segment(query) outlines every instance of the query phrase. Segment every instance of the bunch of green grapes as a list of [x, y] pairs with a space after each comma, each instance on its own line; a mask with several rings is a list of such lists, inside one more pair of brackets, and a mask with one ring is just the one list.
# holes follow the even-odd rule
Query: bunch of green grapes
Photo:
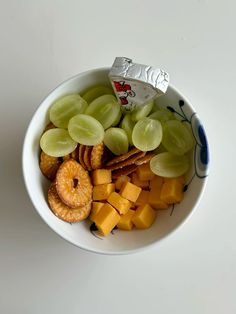
[[50, 120], [57, 128], [46, 131], [42, 136], [40, 141], [40, 145], [43, 151], [50, 156], [59, 157], [64, 156], [70, 153], [76, 148], [77, 144], [91, 145], [95, 145], [103, 142], [113, 154], [118, 155], [124, 154], [129, 150], [129, 146], [134, 146], [143, 152], [152, 151], [157, 152], [156, 156], [151, 159], [150, 166], [153, 172], [158, 175], [165, 177], [175, 177], [183, 174], [189, 169], [189, 161], [186, 155], [192, 148], [194, 143], [193, 137], [190, 131], [184, 124], [177, 120], [174, 114], [167, 109], [163, 108], [155, 108], [154, 100], [136, 108], [130, 113], [122, 113], [121, 107], [113, 93], [112, 88], [104, 85], [98, 85], [90, 88], [80, 95], [75, 93], [63, 96], [55, 101], [51, 106], [49, 110], [49, 116]]

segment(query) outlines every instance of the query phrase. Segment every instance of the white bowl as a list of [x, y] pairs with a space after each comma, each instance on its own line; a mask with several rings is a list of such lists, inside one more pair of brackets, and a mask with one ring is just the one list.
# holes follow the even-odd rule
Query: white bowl
[[202, 126], [193, 108], [189, 103], [174, 87], [170, 86], [165, 96], [160, 97], [157, 102], [173, 111], [181, 120], [185, 120], [187, 124], [191, 127], [196, 142], [192, 158], [192, 166], [187, 176], [187, 182], [185, 196], [182, 202], [178, 205], [173, 206], [166, 210], [159, 211], [155, 222], [148, 230], [133, 230], [129, 232], [118, 230], [114, 230], [108, 237], [100, 237], [90, 231], [90, 225], [89, 221], [72, 224], [64, 222], [56, 217], [51, 211], [47, 202], [47, 191], [49, 183], [40, 172], [39, 165], [39, 143], [40, 137], [48, 121], [48, 109], [54, 100], [63, 95], [74, 92], [79, 92], [92, 85], [97, 84], [109, 83], [108, 76], [109, 68], [101, 68], [82, 73], [65, 81], [49, 94], [40, 105], [34, 115], [28, 127], [24, 140], [22, 161], [23, 165], [23, 173], [27, 190], [33, 204], [36, 209], [44, 221], [58, 234], [63, 238], [75, 245], [86, 250], [98, 253], [109, 254], [125, 254], [135, 252], [157, 243], [168, 236], [182, 224], [193, 210], [197, 204], [203, 191], [208, 173], [208, 150], [206, 137]]

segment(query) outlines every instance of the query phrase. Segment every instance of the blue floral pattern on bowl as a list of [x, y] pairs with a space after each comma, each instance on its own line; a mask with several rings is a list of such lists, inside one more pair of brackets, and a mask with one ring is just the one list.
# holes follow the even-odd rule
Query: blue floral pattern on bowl
[[180, 117], [182, 122], [188, 122], [191, 127], [192, 133], [196, 141], [194, 149], [194, 161], [195, 173], [199, 178], [203, 178], [207, 177], [208, 173], [209, 156], [209, 152], [208, 145], [204, 129], [196, 113], [194, 113], [189, 117], [185, 114], [184, 109], [185, 102], [183, 100], [179, 100], [179, 105], [180, 111], [175, 110], [172, 106], [167, 106], [167, 109], [171, 111], [173, 113]]

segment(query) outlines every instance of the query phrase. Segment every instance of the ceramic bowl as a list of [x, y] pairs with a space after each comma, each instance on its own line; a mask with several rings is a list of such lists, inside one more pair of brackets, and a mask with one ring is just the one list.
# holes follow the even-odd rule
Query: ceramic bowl
[[[206, 182], [208, 174], [209, 156], [207, 140], [203, 127], [193, 107], [185, 97], [172, 86], [169, 86], [167, 93], [163, 96], [157, 99], [157, 103], [167, 108], [171, 111], [182, 121], [190, 127], [195, 139], [195, 143], [192, 155], [192, 165], [190, 170], [187, 175], [187, 182], [185, 186], [184, 199], [180, 204], [172, 206], [166, 210], [160, 210], [154, 224], [148, 230], [133, 230], [128, 232], [115, 229], [108, 237], [101, 237], [95, 232], [90, 230], [91, 221], [87, 220], [82, 222], [73, 224], [67, 223], [57, 218], [51, 211], [47, 202], [47, 191], [49, 183], [41, 173], [39, 167], [39, 143], [40, 137], [48, 121], [48, 109], [54, 100], [65, 94], [79, 92], [90, 86], [97, 84], [109, 84], [108, 76], [109, 68], [101, 68], [88, 71], [77, 75], [64, 82], [50, 93], [39, 106], [30, 122], [25, 136], [22, 159], [23, 173], [26, 187], [31, 200], [35, 208], [44, 221], [59, 235], [66, 240], [80, 248], [90, 251], [103, 254], [125, 254], [138, 251], [157, 244], [178, 229], [192, 212], [198, 203], [203, 192]], [[173, 233], [178, 236], [177, 232]]]

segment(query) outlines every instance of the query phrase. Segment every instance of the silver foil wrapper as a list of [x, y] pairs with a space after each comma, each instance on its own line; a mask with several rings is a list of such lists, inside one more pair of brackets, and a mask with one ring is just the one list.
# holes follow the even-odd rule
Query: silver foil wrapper
[[115, 93], [119, 102], [124, 110], [131, 111], [136, 107], [144, 104], [165, 93], [168, 87], [169, 81], [169, 74], [162, 70], [158, 68], [146, 65], [139, 64], [133, 63], [131, 59], [124, 57], [117, 57], [115, 60], [109, 73], [109, 77]]

